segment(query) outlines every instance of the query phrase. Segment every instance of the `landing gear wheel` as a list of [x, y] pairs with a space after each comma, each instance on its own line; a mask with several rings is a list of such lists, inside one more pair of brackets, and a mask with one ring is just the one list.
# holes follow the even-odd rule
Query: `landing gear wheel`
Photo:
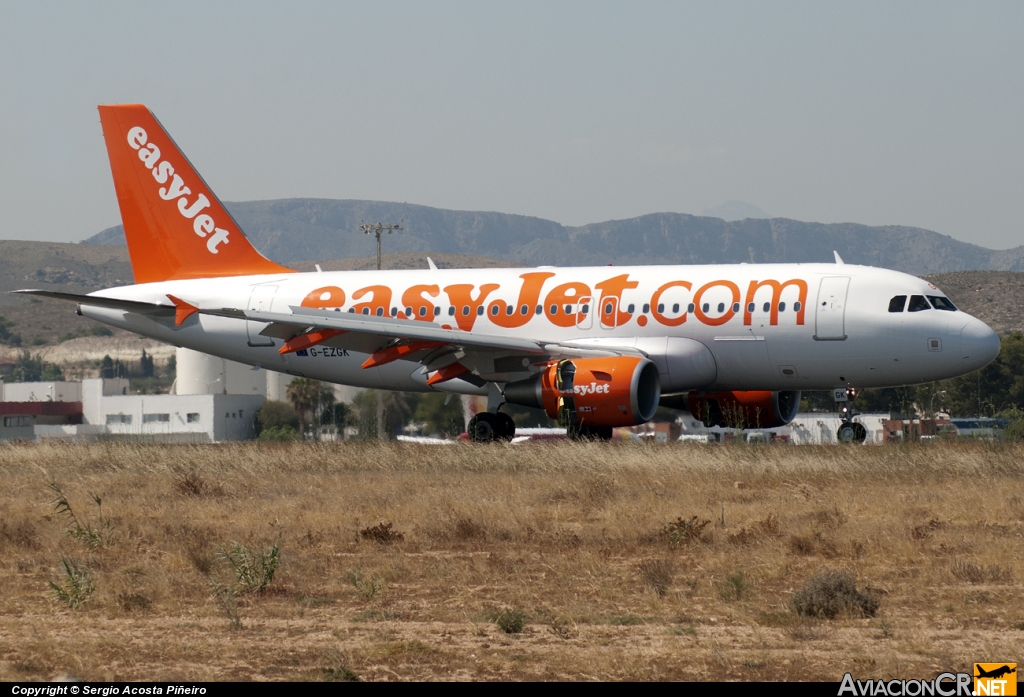
[[512, 418], [507, 414], [499, 412], [494, 415], [497, 423], [495, 438], [506, 441], [511, 441], [515, 436], [516, 427]]
[[569, 439], [579, 441], [610, 441], [612, 437], [612, 427], [577, 425], [572, 425], [567, 428], [567, 435]]
[[467, 429], [470, 441], [481, 443], [490, 442], [496, 438], [499, 431], [499, 423], [496, 415], [488, 412], [482, 412], [472, 417], [470, 421]]
[[849, 422], [841, 425], [837, 433], [837, 438], [840, 443], [864, 443], [867, 434], [865, 428], [861, 423]]

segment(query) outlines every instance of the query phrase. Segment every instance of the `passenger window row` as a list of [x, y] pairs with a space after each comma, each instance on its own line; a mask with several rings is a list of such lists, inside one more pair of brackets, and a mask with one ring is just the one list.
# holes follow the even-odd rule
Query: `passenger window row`
[[[726, 309], [726, 303], [717, 303], [717, 313], [724, 313]], [[702, 312], [707, 313], [711, 311], [711, 305], [708, 303], [703, 303], [701, 307]], [[664, 314], [666, 307], [665, 303], [659, 303], [657, 307], [657, 312]], [[751, 313], [755, 312], [756, 308], [756, 304], [752, 302], [747, 305], [747, 311]], [[778, 305], [778, 311], [782, 312], [786, 311], [787, 303], [781, 301]], [[763, 304], [763, 312], [767, 313], [771, 311], [771, 303], [767, 302]], [[740, 311], [741, 306], [738, 302], [732, 304], [732, 310], [734, 313]], [[672, 305], [671, 309], [672, 313], [678, 313], [681, 305], [677, 303]], [[798, 301], [793, 304], [793, 311], [799, 312], [802, 304]], [[695, 310], [695, 305], [691, 302], [687, 307], [687, 312], [692, 314]], [[643, 304], [643, 314], [650, 312], [651, 308], [650, 304]]]
[[[432, 308], [421, 306], [416, 313], [412, 307], [405, 307], [403, 311], [396, 307], [390, 308], [390, 317], [396, 317], [401, 314], [408, 318], [416, 314], [425, 318], [429, 312], [434, 317], [441, 315], [442, 309], [436, 306]], [[562, 310], [566, 315], [575, 313], [577, 306], [581, 314], [590, 314], [590, 304], [579, 305], [567, 304], [563, 306], [553, 304], [548, 308], [549, 314], [556, 315]], [[384, 316], [384, 307], [378, 307], [372, 312], [367, 306], [360, 311], [364, 315]], [[902, 309], [893, 309], [895, 302], [901, 298], [904, 302], [907, 296], [897, 296], [890, 304], [890, 312], [898, 312]], [[609, 303], [604, 306], [604, 315], [612, 315], [615, 307]], [[471, 307], [465, 304], [461, 309], [461, 316], [471, 315]], [[459, 311], [456, 306], [449, 306], [446, 313], [450, 316], [455, 316]], [[519, 314], [526, 316], [530, 311], [529, 306], [524, 304], [519, 309]], [[671, 305], [671, 312], [675, 314], [679, 313], [681, 306], [678, 302]], [[499, 307], [495, 304], [490, 307], [490, 313], [493, 317], [499, 314]], [[660, 315], [666, 312], [666, 304], [659, 303], [656, 310]], [[786, 312], [787, 302], [778, 302], [778, 312]], [[726, 303], [717, 303], [717, 313], [725, 313]], [[505, 315], [514, 315], [516, 308], [510, 304], [505, 311]], [[792, 304], [792, 310], [798, 313], [801, 309], [801, 304], [798, 300]], [[771, 312], [771, 303], [765, 302], [761, 308], [764, 313]], [[752, 313], [756, 311], [756, 304], [752, 302], [747, 304], [747, 312]], [[642, 314], [651, 313], [651, 305], [646, 303], [642, 307]], [[704, 313], [711, 312], [711, 304], [703, 303], [701, 308]], [[732, 304], [732, 311], [737, 314], [742, 306], [737, 302]], [[534, 310], [536, 316], [544, 313], [543, 306], [537, 305]], [[484, 306], [478, 306], [475, 313], [482, 317], [485, 313]], [[626, 310], [629, 315], [635, 313], [635, 305], [630, 303]], [[691, 302], [685, 310], [689, 313], [695, 312], [695, 305]], [[346, 312], [356, 313], [355, 307], [351, 307]], [[335, 312], [342, 312], [341, 308], [335, 308]]]
[[902, 313], [906, 307], [906, 312], [916, 312], [933, 309], [948, 311], [957, 311], [957, 309], [947, 297], [940, 296], [911, 295], [908, 304], [906, 295], [899, 295], [894, 297], [890, 300], [888, 312], [893, 313]]

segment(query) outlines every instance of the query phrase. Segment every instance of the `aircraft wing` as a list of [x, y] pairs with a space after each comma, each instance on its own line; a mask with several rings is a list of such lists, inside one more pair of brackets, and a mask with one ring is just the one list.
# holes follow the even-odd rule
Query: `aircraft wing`
[[527, 372], [529, 364], [560, 358], [601, 357], [642, 353], [631, 347], [595, 347], [575, 346], [570, 343], [553, 343], [522, 337], [491, 335], [444, 328], [438, 323], [340, 312], [290, 305], [291, 313], [227, 310], [202, 310], [202, 313], [244, 317], [249, 320], [269, 323], [260, 334], [285, 340], [284, 352], [318, 344], [347, 348], [373, 354], [363, 367], [374, 367], [400, 358], [420, 362], [436, 383], [471, 371], [484, 379], [500, 380], [509, 374]]

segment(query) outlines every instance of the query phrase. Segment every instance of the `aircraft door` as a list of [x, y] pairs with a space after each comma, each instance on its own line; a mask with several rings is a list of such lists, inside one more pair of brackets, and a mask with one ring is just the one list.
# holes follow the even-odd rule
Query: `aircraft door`
[[592, 319], [595, 309], [593, 305], [593, 299], [588, 296], [578, 298], [576, 306], [577, 315], [576, 326], [580, 329], [590, 329], [592, 326]]
[[816, 327], [814, 339], [824, 341], [834, 341], [845, 340], [845, 308], [850, 277], [826, 277], [821, 279], [816, 308]]
[[[259, 311], [268, 312], [272, 311], [274, 297], [278, 289], [278, 285], [256, 285], [252, 292], [247, 307], [248, 311]], [[250, 347], [274, 346], [273, 338], [261, 336], [260, 332], [268, 325], [264, 322], [247, 320], [246, 324], [247, 328], [248, 343]]]

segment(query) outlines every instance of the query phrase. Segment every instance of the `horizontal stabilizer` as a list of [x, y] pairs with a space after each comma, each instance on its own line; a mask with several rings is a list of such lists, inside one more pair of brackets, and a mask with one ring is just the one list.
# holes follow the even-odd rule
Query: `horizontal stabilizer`
[[13, 293], [43, 297], [84, 305], [115, 309], [144, 314], [174, 316], [176, 311], [175, 305], [167, 305], [125, 300], [92, 295], [83, 295], [35, 289], [9, 291]]

